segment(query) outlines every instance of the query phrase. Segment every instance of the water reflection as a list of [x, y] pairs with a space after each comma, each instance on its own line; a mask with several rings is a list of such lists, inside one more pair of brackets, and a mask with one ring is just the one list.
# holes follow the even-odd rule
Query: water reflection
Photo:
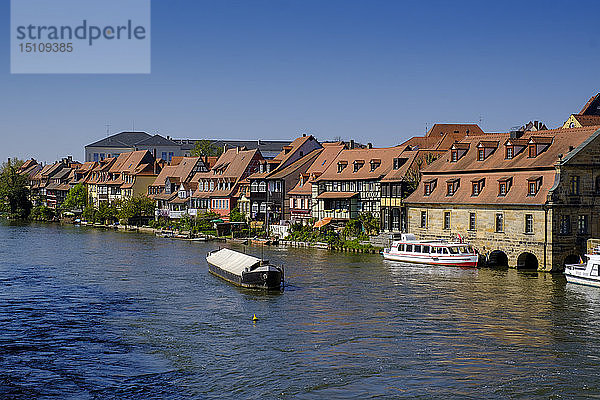
[[[343, 254], [321, 250], [264, 248], [264, 254], [272, 263], [285, 265], [287, 286], [285, 292], [264, 293], [235, 288], [208, 273], [204, 257], [213, 244], [160, 239], [152, 236], [91, 229], [40, 225], [12, 226], [0, 226], [0, 343], [0, 393], [4, 397], [215, 398], [228, 397], [251, 398], [428, 398], [437, 397], [504, 398], [534, 398], [591, 396], [600, 393], [595, 377], [600, 363], [598, 320], [600, 289], [568, 285], [561, 276], [507, 270], [434, 268], [383, 261], [379, 255]], [[261, 255], [260, 247], [247, 247], [248, 253]], [[260, 318], [255, 324], [250, 320], [254, 313]]]

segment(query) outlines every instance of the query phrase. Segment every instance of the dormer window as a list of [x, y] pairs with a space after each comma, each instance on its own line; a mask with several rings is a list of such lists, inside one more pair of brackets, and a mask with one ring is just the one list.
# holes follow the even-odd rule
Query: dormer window
[[459, 187], [460, 181], [460, 179], [452, 179], [447, 181], [447, 196], [452, 196], [455, 194]]
[[528, 196], [533, 196], [537, 195], [542, 184], [542, 177], [540, 176], [533, 176], [529, 178], [528, 179]]
[[512, 159], [514, 156], [514, 147], [512, 146], [508, 146], [506, 147], [506, 151], [505, 158], [508, 159]]
[[372, 172], [376, 170], [381, 164], [381, 160], [377, 159], [372, 159], [370, 162], [370, 171]]
[[364, 161], [362, 160], [355, 160], [353, 163], [353, 172], [356, 172], [360, 170], [364, 164]]
[[394, 170], [398, 170], [408, 159], [404, 157], [405, 158], [394, 158], [393, 161], [393, 168]]
[[343, 161], [339, 161], [341, 162], [338, 162], [337, 167], [338, 167], [337, 172], [340, 173], [347, 167], [347, 162]]
[[553, 137], [539, 136], [532, 136], [528, 142], [529, 158], [533, 158], [537, 157], [540, 153], [544, 152], [553, 142]]
[[481, 192], [485, 184], [485, 178], [483, 178], [479, 179], [470, 181], [472, 182], [472, 196], [478, 196]]
[[433, 191], [435, 188], [437, 183], [437, 179], [431, 179], [424, 182], [424, 194], [425, 196], [429, 196]]
[[503, 177], [505, 178], [501, 178], [498, 180], [499, 184], [498, 196], [501, 197], [507, 196], [506, 195], [510, 189], [512, 182], [512, 178], [510, 177]]
[[451, 148], [451, 162], [456, 162], [462, 158], [467, 152], [469, 148], [470, 144], [468, 143], [454, 143]]
[[489, 141], [485, 140], [487, 141], [480, 141], [477, 146], [478, 150], [478, 158], [477, 156], [478, 161], [482, 161], [484, 160], [493, 153], [494, 153], [498, 146], [499, 141]]

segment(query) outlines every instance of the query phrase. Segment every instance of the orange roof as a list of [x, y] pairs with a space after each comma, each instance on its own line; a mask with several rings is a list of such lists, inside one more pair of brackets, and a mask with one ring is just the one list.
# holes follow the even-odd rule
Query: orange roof
[[[380, 179], [392, 170], [393, 166], [393, 159], [399, 157], [403, 152], [404, 148], [400, 146], [386, 148], [344, 149], [338, 155], [315, 181], [363, 180], [374, 179]], [[365, 160], [366, 162], [355, 172], [353, 163], [358, 160]], [[377, 168], [372, 169], [370, 161], [376, 159], [381, 161]], [[338, 173], [338, 164], [347, 165]]]
[[[566, 162], [580, 150], [590, 138], [600, 136], [600, 126], [590, 127], [548, 130], [524, 133], [519, 140], [523, 141], [530, 140], [548, 145], [546, 149], [535, 157], [529, 157], [528, 152], [524, 151], [514, 155], [512, 159], [505, 159], [505, 151], [495, 151], [482, 161], [477, 160], [477, 150], [474, 145], [457, 162], [450, 162], [449, 151], [422, 171], [423, 178], [418, 188], [406, 199], [407, 203], [489, 204], [497, 203], [510, 204], [542, 204], [546, 202], [546, 196], [554, 182], [555, 164], [560, 161]], [[528, 196], [527, 179], [533, 175], [542, 177], [543, 183], [537, 196]], [[446, 197], [446, 189], [443, 184], [449, 177], [462, 180], [456, 194]], [[472, 196], [470, 180], [486, 178], [485, 186], [480, 195]], [[424, 196], [424, 182], [435, 178], [440, 178], [440, 182], [430, 196]], [[507, 195], [502, 197], [498, 196], [498, 181], [506, 181], [512, 179], [512, 187]], [[495, 139], [501, 143], [514, 142], [509, 133], [486, 134], [486, 139]], [[474, 136], [463, 139], [466, 143], [476, 143], [483, 138]]]

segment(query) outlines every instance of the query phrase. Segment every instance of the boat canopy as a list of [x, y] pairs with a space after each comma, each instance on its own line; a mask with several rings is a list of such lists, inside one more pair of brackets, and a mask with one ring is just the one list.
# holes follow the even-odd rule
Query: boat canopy
[[207, 256], [207, 261], [213, 265], [226, 271], [239, 275], [247, 268], [249, 271], [252, 267], [260, 265], [261, 260], [259, 258], [224, 248], [212, 253]]

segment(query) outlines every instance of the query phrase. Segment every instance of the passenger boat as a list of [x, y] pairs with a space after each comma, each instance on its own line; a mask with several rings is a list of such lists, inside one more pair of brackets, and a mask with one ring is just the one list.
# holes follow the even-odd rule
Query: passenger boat
[[582, 262], [578, 264], [566, 264], [564, 273], [568, 282], [591, 286], [600, 287], [600, 248], [595, 248], [591, 254], [586, 254], [587, 262]]
[[256, 257], [225, 248], [224, 248], [207, 253], [206, 257], [209, 269], [209, 272], [235, 285], [247, 288], [266, 289], [280, 289], [283, 283], [284, 275], [283, 267], [274, 266], [269, 264], [269, 262]]
[[471, 267], [477, 267], [478, 255], [475, 251], [472, 246], [466, 243], [455, 243], [443, 241], [420, 241], [412, 234], [401, 234], [401, 240], [393, 241], [390, 248], [385, 248], [383, 252], [384, 259], [403, 262], [442, 266]]

